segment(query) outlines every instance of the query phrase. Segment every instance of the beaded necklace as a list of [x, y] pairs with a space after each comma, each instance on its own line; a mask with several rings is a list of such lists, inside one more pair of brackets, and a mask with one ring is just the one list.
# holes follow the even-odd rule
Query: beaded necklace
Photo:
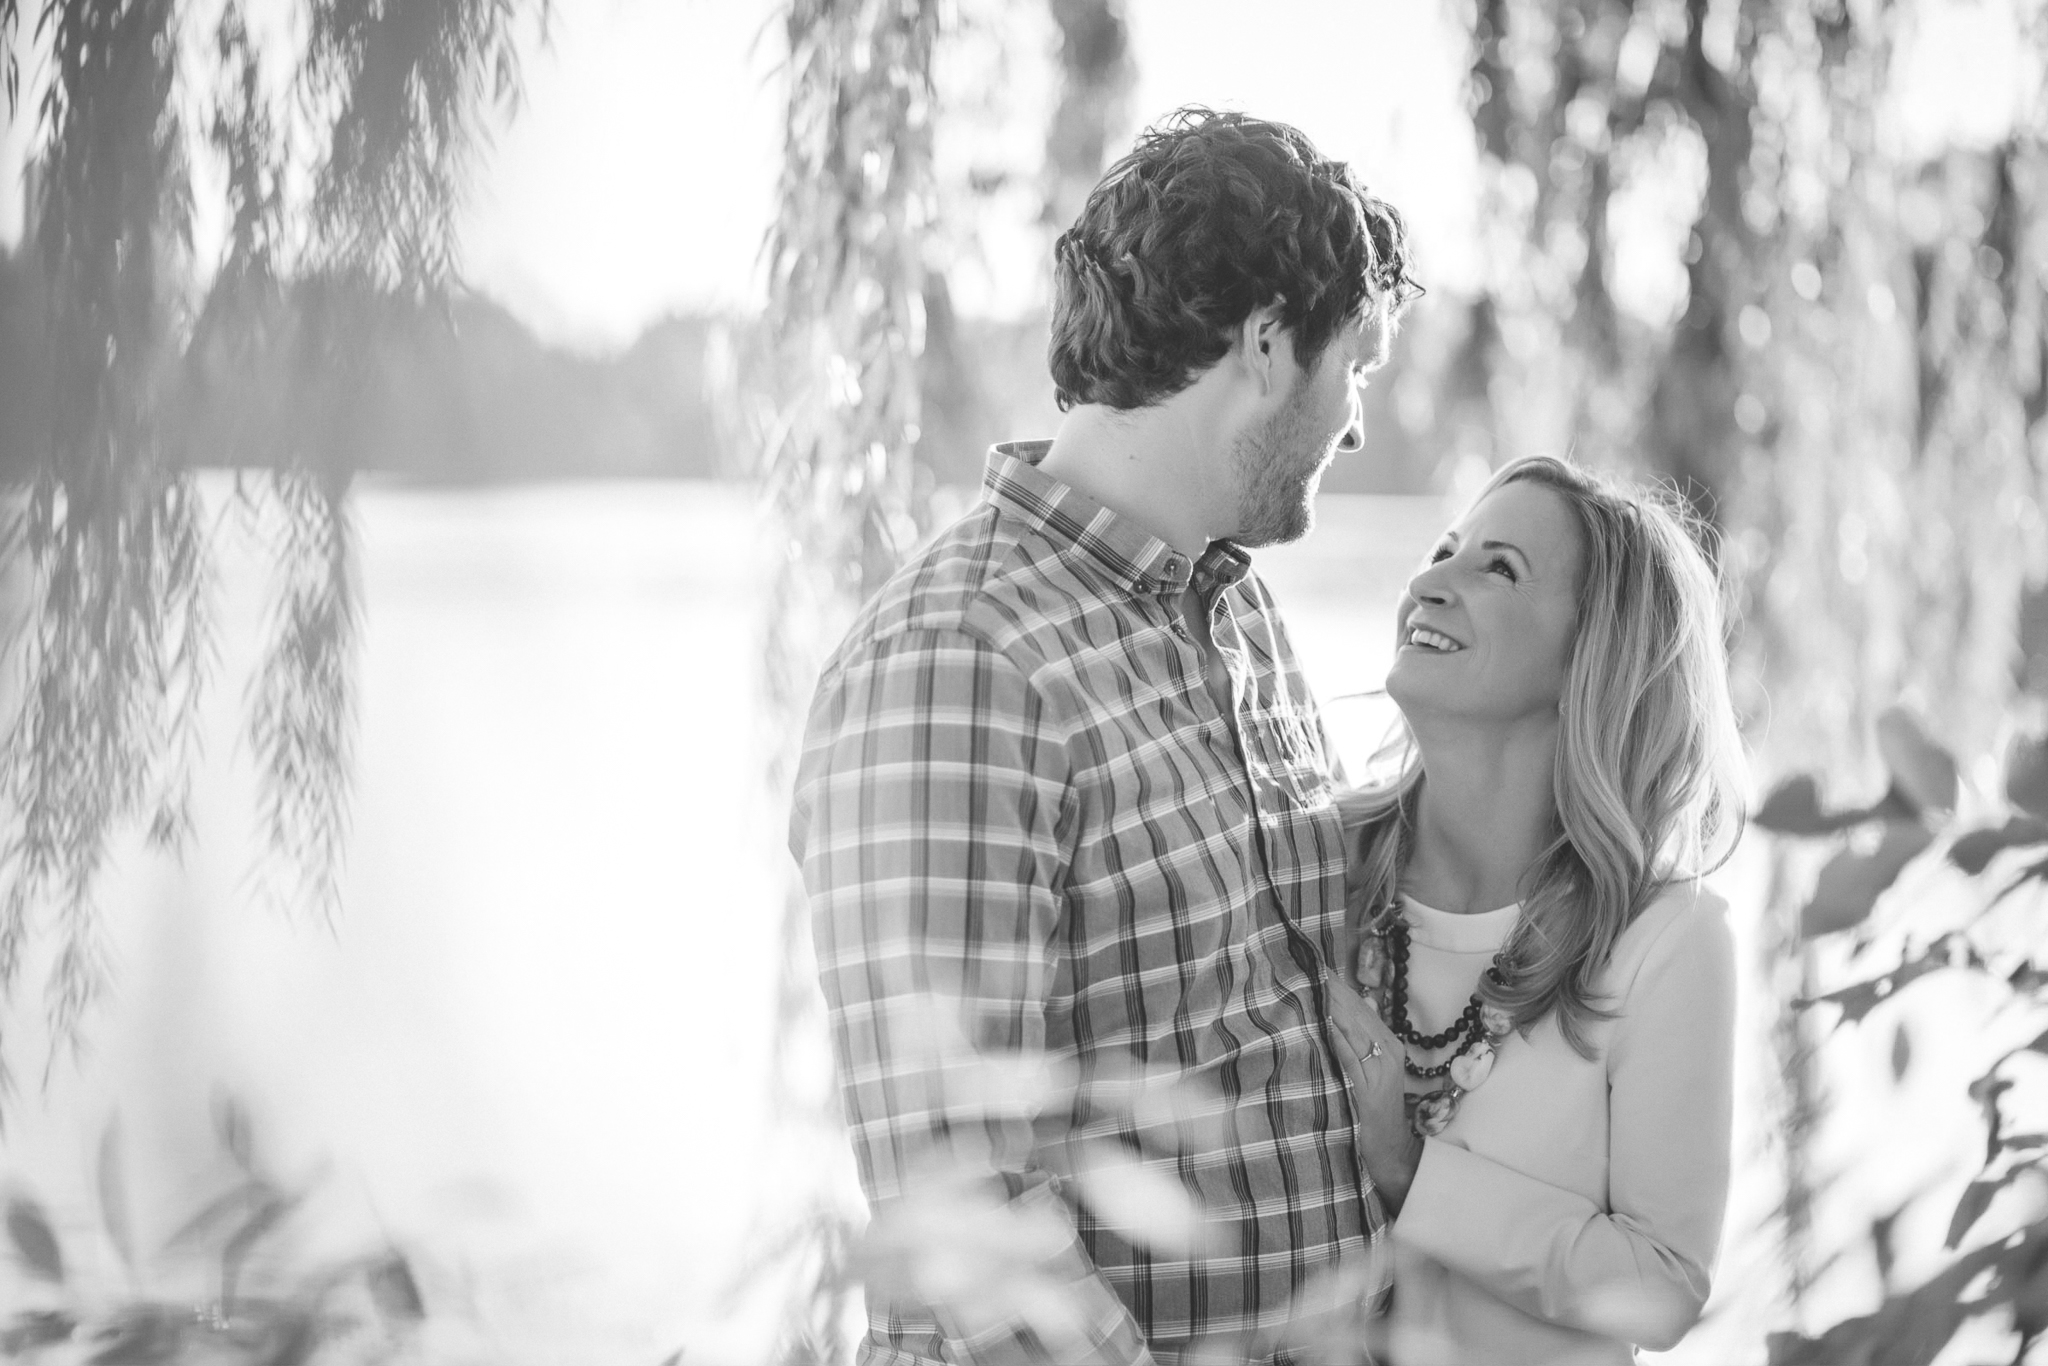
[[[1396, 907], [1390, 907], [1381, 925], [1362, 945], [1358, 968], [1362, 986], [1377, 983], [1382, 1017], [1403, 1045], [1403, 1066], [1408, 1075], [1424, 1080], [1444, 1078], [1444, 1084], [1431, 1092], [1406, 1096], [1409, 1124], [1419, 1136], [1437, 1136], [1449, 1125], [1463, 1096], [1481, 1085], [1490, 1074], [1499, 1046], [1513, 1025], [1512, 1016], [1474, 991], [1459, 1018], [1438, 1034], [1422, 1035], [1408, 1013], [1409, 928]], [[1497, 952], [1482, 977], [1500, 988], [1509, 984], [1504, 955]], [[1428, 1067], [1414, 1062], [1408, 1048], [1431, 1051], [1456, 1044], [1452, 1055]]]

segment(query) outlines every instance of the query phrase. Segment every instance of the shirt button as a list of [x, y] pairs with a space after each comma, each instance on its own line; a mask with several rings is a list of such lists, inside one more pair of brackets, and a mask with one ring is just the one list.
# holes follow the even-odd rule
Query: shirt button
[[1169, 556], [1165, 562], [1164, 568], [1166, 575], [1170, 578], [1178, 578], [1183, 571], [1183, 563], [1179, 556]]

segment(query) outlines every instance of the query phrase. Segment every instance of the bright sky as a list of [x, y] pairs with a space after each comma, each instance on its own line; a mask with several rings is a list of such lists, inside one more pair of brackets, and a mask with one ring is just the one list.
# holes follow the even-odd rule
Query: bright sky
[[629, 341], [646, 323], [670, 311], [740, 304], [752, 297], [753, 264], [770, 215], [780, 152], [780, 31], [767, 26], [779, 6], [763, 0], [557, 0], [549, 49], [528, 57], [526, 103], [483, 168], [463, 247], [471, 280], [550, 338], [601, 346]]
[[[672, 309], [745, 306], [760, 296], [755, 260], [772, 208], [781, 132], [780, 30], [763, 27], [778, 7], [770, 0], [573, 0], [560, 6], [551, 49], [528, 63], [528, 105], [499, 141], [466, 238], [471, 278], [550, 336], [600, 345], [628, 339], [652, 318]], [[1467, 237], [1473, 178], [1469, 128], [1456, 105], [1463, 72], [1441, 7], [1421, 0], [1268, 0], [1255, 9], [1236, 0], [1132, 0], [1129, 10], [1139, 77], [1133, 112], [1142, 121], [1191, 100], [1242, 108], [1302, 126], [1326, 152], [1355, 162], [1373, 185], [1407, 211], [1424, 243], [1458, 243]], [[1005, 28], [1011, 80], [996, 97], [1001, 160], [1036, 151], [1050, 94], [1051, 25], [1026, 19]], [[962, 271], [963, 306], [1008, 311], [1031, 298], [1043, 246], [1019, 222], [996, 222], [983, 233], [988, 271]], [[1450, 248], [1424, 263], [1431, 278], [1467, 268]]]
[[[472, 278], [549, 337], [593, 346], [618, 345], [665, 311], [711, 307], [745, 308], [761, 296], [756, 257], [772, 209], [782, 116], [776, 0], [564, 0], [552, 50], [529, 63], [529, 106], [501, 140], [467, 238]], [[1126, 0], [1139, 78], [1132, 112], [1143, 123], [1187, 101], [1234, 107], [1297, 124], [1327, 153], [1348, 160], [1410, 219], [1424, 280], [1453, 293], [1475, 282], [1477, 174], [1471, 131], [1461, 105], [1466, 56], [1455, 4], [1421, 0]], [[2016, 0], [1932, 0], [1921, 28], [1908, 31], [1897, 70], [1901, 135], [1925, 148], [1950, 138], [1981, 144], [1998, 138], [2038, 85], [2038, 70], [2013, 40]], [[992, 97], [996, 120], [941, 125], [941, 161], [977, 158], [1032, 165], [1050, 102], [1053, 30], [1028, 4], [1011, 3], [1003, 32], [1010, 64]], [[1041, 287], [1043, 240], [1028, 227], [1021, 203], [997, 202], [981, 233], [983, 270], [969, 259], [954, 274], [955, 297], [969, 310], [1008, 312], [1032, 301]], [[1658, 241], [1633, 286], [1642, 294], [1677, 287], [1680, 268]], [[1687, 223], [1650, 226], [1645, 237], [1683, 236]], [[960, 0], [967, 14], [995, 12], [1000, 4]]]
[[[556, 0], [551, 46], [528, 59], [526, 104], [483, 164], [464, 234], [468, 277], [550, 339], [596, 350], [626, 344], [648, 323], [671, 311], [748, 308], [762, 295], [755, 261], [774, 201], [781, 116], [779, 0]], [[1127, 0], [1139, 77], [1133, 112], [1143, 122], [1187, 101], [1235, 107], [1296, 123], [1400, 207], [1413, 225], [1424, 280], [1454, 293], [1473, 279], [1477, 183], [1470, 129], [1459, 107], [1464, 52], [1448, 4], [1407, 0]], [[1898, 69], [1901, 125], [1914, 143], [1992, 140], [2036, 93], [2039, 70], [2013, 41], [2015, 0], [1929, 0], [1920, 40], [1908, 42]], [[989, 110], [940, 124], [942, 165], [995, 161], [1031, 171], [1051, 95], [1053, 29], [1040, 10], [1019, 0], [959, 0], [966, 14], [1007, 14], [997, 34], [1008, 66], [973, 90]], [[955, 270], [956, 294], [965, 309], [1006, 312], [1032, 302], [1041, 286], [1043, 240], [1027, 224], [1028, 195], [998, 202], [981, 232], [980, 253]], [[0, 242], [19, 237], [19, 167], [27, 132], [0, 127]]]

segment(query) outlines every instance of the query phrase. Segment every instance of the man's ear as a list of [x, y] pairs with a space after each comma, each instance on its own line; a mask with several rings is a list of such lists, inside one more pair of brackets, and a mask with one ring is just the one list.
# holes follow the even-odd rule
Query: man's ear
[[1262, 393], [1270, 393], [1280, 381], [1280, 347], [1286, 345], [1282, 335], [1285, 331], [1281, 316], [1285, 301], [1277, 296], [1272, 302], [1251, 311], [1240, 325], [1237, 347], [1241, 364], [1245, 365], [1247, 374], [1259, 387]]

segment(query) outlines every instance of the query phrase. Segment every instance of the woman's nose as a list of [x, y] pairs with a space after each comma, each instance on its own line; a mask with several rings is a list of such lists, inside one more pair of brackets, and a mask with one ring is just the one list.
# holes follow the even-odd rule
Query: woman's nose
[[1413, 575], [1407, 585], [1408, 595], [1419, 604], [1443, 605], [1451, 600], [1452, 592], [1442, 560], [1425, 566]]

